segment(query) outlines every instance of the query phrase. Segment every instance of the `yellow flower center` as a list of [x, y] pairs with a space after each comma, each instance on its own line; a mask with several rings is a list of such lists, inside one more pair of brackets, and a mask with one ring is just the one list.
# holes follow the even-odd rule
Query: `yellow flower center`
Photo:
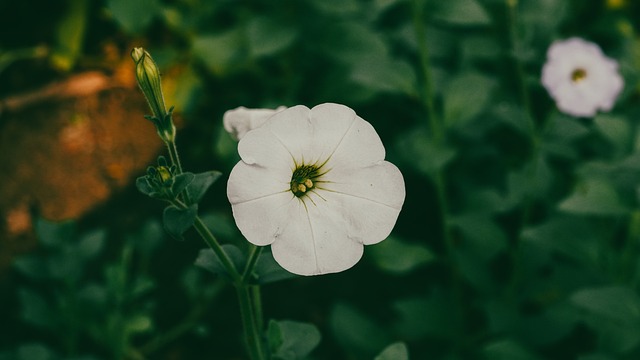
[[571, 79], [574, 83], [578, 83], [585, 79], [587, 76], [587, 71], [582, 68], [576, 68], [571, 74]]
[[313, 190], [315, 186], [314, 181], [321, 175], [319, 172], [319, 167], [312, 165], [303, 165], [297, 167], [293, 172], [290, 184], [290, 189], [295, 196], [299, 198], [305, 195], [308, 191]]

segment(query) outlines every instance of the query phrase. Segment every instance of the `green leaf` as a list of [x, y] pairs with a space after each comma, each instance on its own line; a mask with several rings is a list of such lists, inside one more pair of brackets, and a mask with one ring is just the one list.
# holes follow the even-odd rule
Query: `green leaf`
[[172, 192], [176, 197], [191, 184], [194, 180], [195, 176], [194, 174], [189, 172], [186, 172], [175, 176], [173, 185], [172, 186]]
[[434, 292], [427, 297], [423, 298], [416, 297], [398, 300], [393, 303], [393, 310], [397, 314], [397, 318], [393, 324], [394, 331], [408, 341], [424, 339], [426, 337], [432, 337], [438, 339], [446, 339], [451, 337], [454, 333], [453, 325], [451, 321], [451, 312], [456, 310], [452, 308], [451, 301], [439, 292]]
[[271, 320], [269, 323], [268, 332], [269, 345], [272, 353], [272, 359], [285, 360], [293, 360], [302, 359], [308, 356], [317, 346], [320, 342], [321, 338], [321, 334], [315, 325], [307, 323], [286, 320], [278, 321]]
[[[217, 275], [222, 275], [228, 278], [229, 276], [226, 269], [220, 259], [212, 249], [208, 248], [200, 250], [200, 251], [195, 261], [195, 265], [211, 272]], [[244, 268], [246, 262], [246, 258], [242, 251], [237, 246], [230, 244], [225, 244], [221, 246], [224, 252], [230, 259], [237, 270], [242, 271]]]
[[516, 342], [509, 339], [495, 341], [485, 346], [482, 350], [485, 359], [500, 360], [535, 360], [539, 358]]
[[36, 343], [26, 344], [20, 346], [16, 351], [16, 360], [54, 360], [58, 359], [54, 352], [45, 345]]
[[297, 277], [298, 275], [289, 272], [280, 266], [275, 260], [270, 250], [268, 249], [263, 249], [259, 257], [255, 266], [254, 273], [259, 284], [266, 284]]
[[19, 272], [28, 277], [32, 279], [44, 279], [49, 275], [46, 269], [45, 263], [39, 256], [31, 254], [32, 255], [24, 255], [19, 257], [14, 260], [13, 265]]
[[387, 57], [372, 57], [352, 68], [351, 79], [361, 85], [380, 92], [394, 93], [398, 93], [412, 96], [417, 94], [416, 83], [415, 84], [416, 75], [414, 69], [406, 62], [399, 60], [394, 60]]
[[396, 145], [397, 150], [407, 166], [410, 166], [424, 175], [431, 177], [437, 173], [455, 158], [456, 154], [456, 150], [446, 145], [436, 143], [429, 134], [427, 130], [423, 128], [417, 128], [401, 137], [398, 141]]
[[104, 247], [105, 242], [106, 238], [106, 230], [95, 230], [82, 236], [75, 248], [76, 253], [84, 260], [89, 260], [93, 258], [99, 254]]
[[50, 59], [54, 67], [63, 71], [69, 71], [73, 68], [78, 58], [82, 53], [87, 20], [89, 13], [88, 13], [90, 2], [89, 0], [74, 0], [65, 2], [66, 7], [62, 18], [55, 28], [55, 44], [50, 55]]
[[388, 272], [400, 275], [408, 273], [415, 269], [425, 265], [435, 260], [435, 255], [426, 247], [418, 244], [408, 243], [394, 237], [389, 237], [384, 241], [374, 246], [368, 247], [367, 250], [378, 267]]
[[631, 126], [629, 122], [626, 118], [609, 114], [598, 114], [593, 121], [596, 128], [616, 149], [618, 154], [626, 154], [630, 148], [633, 139]]
[[155, 190], [149, 183], [146, 176], [142, 176], [137, 178], [135, 184], [136, 184], [136, 188], [143, 194], [152, 197], [154, 196], [152, 196], [155, 192]]
[[319, 44], [328, 55], [349, 66], [356, 64], [365, 63], [369, 61], [373, 58], [383, 58], [389, 55], [387, 45], [379, 34], [378, 34], [370, 27], [357, 22], [344, 22], [335, 24], [325, 29], [324, 35], [325, 37], [324, 42]]
[[238, 29], [233, 29], [222, 33], [210, 35], [206, 35], [195, 37], [192, 44], [192, 49], [193, 53], [213, 74], [220, 75], [225, 75], [238, 65], [241, 56], [242, 32]]
[[27, 323], [43, 328], [51, 328], [55, 326], [53, 315], [55, 312], [51, 311], [51, 307], [43, 297], [39, 294], [30, 290], [22, 288], [18, 290], [18, 294], [21, 306], [21, 315], [23, 320]]
[[146, 315], [139, 314], [128, 319], [125, 326], [125, 331], [129, 334], [136, 334], [146, 332], [152, 329], [153, 325], [152, 319]]
[[107, 7], [118, 24], [122, 27], [125, 32], [132, 34], [139, 34], [149, 25], [155, 16], [159, 14], [161, 8], [158, 0], [108, 0]]
[[255, 17], [248, 23], [247, 28], [248, 45], [251, 56], [258, 58], [273, 55], [291, 46], [297, 37], [297, 33], [295, 28], [284, 26], [282, 22], [271, 18], [262, 16], [263, 17]]
[[192, 203], [199, 203], [206, 192], [213, 183], [220, 177], [222, 173], [218, 171], [209, 171], [197, 174], [196, 173], [195, 177], [188, 187], [188, 192]]
[[56, 247], [75, 238], [76, 234], [76, 225], [73, 221], [55, 222], [43, 219], [44, 218], [38, 218], [35, 225], [35, 231], [40, 243], [47, 247]]
[[433, 16], [434, 20], [446, 22], [452, 25], [465, 26], [487, 25], [491, 23], [491, 20], [489, 16], [482, 6], [475, 0], [450, 0], [444, 1], [432, 2], [434, 9], [432, 9], [431, 14]]
[[447, 85], [443, 93], [444, 99], [444, 114], [445, 124], [449, 127], [465, 126], [471, 120], [482, 112], [487, 106], [494, 90], [496, 86], [495, 80], [475, 72], [468, 72], [457, 75]]
[[174, 206], [170, 206], [166, 207], [163, 213], [163, 219], [164, 229], [173, 237], [182, 241], [182, 234], [193, 225], [194, 222], [197, 215], [197, 204], [193, 204], [186, 209], [181, 209]]
[[579, 290], [570, 297], [570, 302], [586, 312], [584, 321], [599, 335], [600, 348], [620, 354], [627, 353], [640, 345], [640, 298], [635, 291], [630, 288], [619, 286], [608, 286]]
[[346, 348], [363, 353], [371, 357], [380, 351], [385, 345], [391, 343], [388, 331], [359, 310], [349, 305], [342, 303], [338, 303], [333, 308], [329, 316], [329, 320], [332, 332], [338, 341]]
[[622, 204], [616, 191], [609, 183], [602, 180], [593, 179], [589, 179], [577, 185], [571, 195], [559, 204], [559, 209], [565, 212], [582, 215], [611, 216], [620, 215], [625, 213], [629, 210]]
[[379, 355], [374, 358], [374, 360], [409, 360], [409, 356], [408, 349], [405, 343], [401, 342], [396, 342], [386, 347]]

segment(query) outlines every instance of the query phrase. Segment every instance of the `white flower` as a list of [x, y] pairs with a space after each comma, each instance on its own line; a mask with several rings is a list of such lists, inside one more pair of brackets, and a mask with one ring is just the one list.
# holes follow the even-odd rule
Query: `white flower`
[[384, 160], [385, 150], [379, 136], [371, 125], [346, 106], [327, 103], [310, 109], [304, 106], [296, 106], [275, 114], [261, 127], [247, 133], [237, 145], [241, 160], [233, 169], [229, 178], [227, 192], [237, 226], [248, 241], [258, 246], [271, 245], [274, 258], [285, 270], [302, 275], [312, 275], [344, 271], [357, 263], [363, 254], [363, 246], [380, 242], [389, 235], [397, 219], [405, 198], [405, 189], [402, 175], [396, 166]]
[[274, 110], [270, 109], [249, 109], [242, 106], [235, 109], [226, 111], [223, 117], [223, 125], [225, 130], [233, 136], [236, 140], [240, 140], [247, 132], [263, 125], [269, 117], [287, 108], [284, 106], [280, 106]]
[[556, 103], [557, 107], [563, 112], [578, 117], [590, 117], [595, 115], [598, 110], [609, 111], [613, 106], [615, 101], [623, 87], [623, 78], [619, 75], [617, 62], [605, 56], [598, 45], [579, 38], [570, 38], [566, 40], [554, 42], [547, 51], [547, 61], [542, 70], [542, 83]]

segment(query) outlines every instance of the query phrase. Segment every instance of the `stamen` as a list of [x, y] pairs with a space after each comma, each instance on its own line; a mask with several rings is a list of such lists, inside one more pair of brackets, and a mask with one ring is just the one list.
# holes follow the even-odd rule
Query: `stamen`
[[587, 73], [585, 69], [581, 68], [576, 68], [571, 74], [571, 79], [574, 83], [578, 83], [587, 78]]

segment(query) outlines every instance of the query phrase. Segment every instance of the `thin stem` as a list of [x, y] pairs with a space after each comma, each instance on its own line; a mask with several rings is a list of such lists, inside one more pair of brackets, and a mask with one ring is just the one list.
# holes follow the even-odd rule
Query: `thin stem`
[[441, 140], [443, 136], [443, 132], [442, 127], [437, 117], [434, 106], [432, 84], [432, 80], [430, 68], [430, 64], [426, 37], [426, 28], [423, 20], [424, 16], [424, 7], [425, 1], [421, 0], [413, 0], [414, 9], [413, 14], [413, 23], [418, 45], [418, 49], [423, 80], [422, 101], [427, 111], [429, 127], [432, 133], [436, 139]]
[[244, 283], [247, 283], [257, 262], [262, 250], [262, 247], [253, 245], [252, 244], [248, 260], [242, 275], [242, 279]]
[[260, 334], [261, 334], [261, 328], [258, 328], [258, 322], [256, 318], [256, 313], [254, 307], [254, 302], [251, 296], [249, 286], [242, 284], [238, 284], [236, 287], [237, 296], [238, 296], [245, 338], [250, 356], [252, 360], [262, 360], [266, 359], [264, 351], [264, 348]]
[[222, 264], [234, 283], [235, 284], [240, 284], [243, 280], [241, 276], [229, 257], [224, 251], [219, 243], [215, 237], [210, 231], [199, 216], [196, 216], [194, 224], [195, 229], [207, 244], [214, 252], [218, 257]]

